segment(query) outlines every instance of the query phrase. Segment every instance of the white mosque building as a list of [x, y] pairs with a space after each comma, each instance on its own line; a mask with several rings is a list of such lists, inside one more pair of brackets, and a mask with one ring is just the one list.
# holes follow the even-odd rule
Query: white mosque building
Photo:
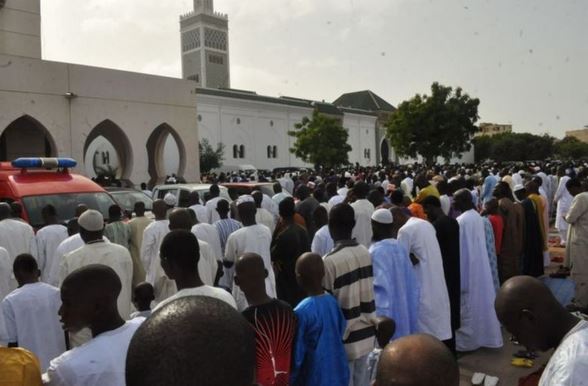
[[[133, 184], [148, 181], [153, 184], [162, 182], [167, 174], [175, 173], [190, 181], [199, 181], [198, 142], [204, 137], [214, 146], [218, 143], [225, 144], [224, 165], [250, 164], [260, 169], [293, 166], [308, 166], [289, 152], [293, 139], [286, 133], [306, 116], [311, 116], [314, 109], [339, 119], [349, 133], [349, 162], [368, 166], [397, 159], [384, 136], [384, 123], [395, 107], [369, 90], [347, 93], [330, 103], [291, 97], [268, 97], [249, 91], [231, 89], [228, 16], [214, 11], [213, 0], [194, 0], [194, 10], [180, 17], [181, 47], [183, 79], [179, 79], [42, 60], [40, 0], [0, 0], [0, 162], [20, 156], [71, 156], [79, 161], [77, 172], [92, 176], [99, 170], [114, 170], [120, 178]], [[471, 157], [467, 153], [461, 161], [469, 162]]]

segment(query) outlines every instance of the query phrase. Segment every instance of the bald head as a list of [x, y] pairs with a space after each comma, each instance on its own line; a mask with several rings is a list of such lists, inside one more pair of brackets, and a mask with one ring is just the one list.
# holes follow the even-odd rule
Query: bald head
[[315, 289], [321, 288], [322, 280], [325, 274], [324, 264], [321, 256], [315, 253], [305, 253], [297, 259], [295, 267], [296, 278], [298, 283], [307, 293]]
[[167, 206], [163, 200], [162, 199], [158, 199], [153, 202], [152, 208], [152, 212], [155, 216], [157, 220], [160, 220], [165, 219], [167, 210]]
[[472, 197], [472, 193], [467, 189], [461, 189], [456, 191], [453, 197], [454, 199], [454, 205], [456, 209], [463, 212], [474, 208]]
[[508, 331], [514, 335], [519, 341], [529, 349], [546, 351], [559, 343], [557, 338], [554, 334], [561, 328], [557, 326], [566, 321], [569, 314], [557, 300], [547, 286], [537, 279], [529, 276], [517, 276], [506, 281], [498, 292], [495, 302], [495, 307], [498, 318]]
[[188, 210], [183, 208], [175, 208], [169, 216], [169, 230], [178, 230], [182, 229], [185, 230], [190, 231], [192, 227], [192, 218]]
[[449, 349], [441, 342], [432, 336], [423, 334], [407, 336], [396, 340], [386, 346], [381, 355], [377, 370], [376, 380], [373, 386], [459, 386], [459, 369], [456, 361]]
[[203, 386], [249, 386], [253, 383], [255, 367], [255, 341], [254, 332], [243, 316], [224, 302], [214, 298], [199, 296], [191, 296], [178, 299], [164, 306], [144, 322], [136, 332], [129, 346], [126, 363], [126, 385], [131, 386], [154, 386], [165, 385], [188, 386], [196, 383]]
[[246, 296], [250, 296], [265, 291], [265, 280], [268, 275], [268, 272], [260, 255], [253, 253], [246, 253], [238, 258], [235, 268], [235, 273], [234, 282], [239, 286]]
[[4, 202], [3, 202], [1, 203], [0, 204], [0, 220], [2, 220], [10, 217], [11, 215], [11, 208], [9, 204]]

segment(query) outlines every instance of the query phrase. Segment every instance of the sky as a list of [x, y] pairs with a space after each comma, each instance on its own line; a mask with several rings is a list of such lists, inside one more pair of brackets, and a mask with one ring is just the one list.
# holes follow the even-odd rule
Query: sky
[[[516, 132], [548, 133], [561, 138], [567, 130], [584, 128], [588, 120], [588, 0], [215, 0], [215, 10], [229, 15], [230, 41], [231, 87], [273, 96], [284, 95], [331, 102], [343, 93], [369, 89], [395, 106], [417, 94], [430, 93], [430, 84], [436, 81], [449, 86], [460, 87], [471, 96], [480, 99], [480, 122], [511, 123]], [[179, 15], [193, 9], [192, 0], [42, 0], [43, 58], [49, 60], [61, 61], [175, 77], [181, 77]]]

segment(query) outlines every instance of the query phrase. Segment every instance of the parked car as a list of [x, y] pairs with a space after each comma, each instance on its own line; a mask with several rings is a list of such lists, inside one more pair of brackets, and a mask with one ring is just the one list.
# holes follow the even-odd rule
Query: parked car
[[119, 206], [127, 213], [127, 217], [131, 218], [134, 210], [134, 206], [136, 202], [142, 202], [145, 204], [146, 216], [151, 218], [151, 214], [153, 203], [153, 199], [146, 194], [141, 191], [131, 188], [106, 187], [106, 191], [110, 193]]
[[[193, 190], [198, 192], [202, 201], [204, 202], [205, 194], [209, 192], [211, 184], [187, 183], [189, 184], [168, 184], [156, 186], [153, 190], [153, 199], [163, 199], [167, 193], [172, 193], [176, 198], [177, 200], [176, 207], [189, 207], [189, 195]], [[232, 201], [227, 188], [219, 185], [220, 191], [220, 196], [230, 202]]]

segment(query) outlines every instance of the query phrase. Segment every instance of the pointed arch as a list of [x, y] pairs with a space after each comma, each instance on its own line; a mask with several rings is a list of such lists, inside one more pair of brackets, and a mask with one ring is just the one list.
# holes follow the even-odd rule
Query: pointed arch
[[0, 161], [8, 161], [20, 157], [54, 157], [58, 155], [57, 146], [50, 132], [43, 124], [33, 117], [27, 114], [25, 114], [10, 123], [10, 124], [0, 131]]
[[[85, 139], [83, 152], [84, 156], [84, 163], [88, 158], [88, 151], [92, 143], [100, 137], [102, 137], [111, 144], [115, 150], [119, 164], [116, 173], [116, 177], [130, 184], [129, 179], [132, 171], [133, 153], [131, 144], [127, 136], [120, 126], [109, 119], [105, 119], [94, 127]], [[96, 170], [96, 163], [101, 159], [107, 166], [111, 161], [108, 154], [92, 154], [93, 169]]]
[[148, 170], [150, 178], [149, 186], [153, 186], [164, 181], [165, 175], [164, 149], [166, 141], [171, 134], [178, 148], [179, 164], [178, 170], [176, 172], [177, 176], [183, 177], [186, 165], [186, 151], [185, 146], [180, 136], [175, 129], [166, 123], [162, 123], [153, 130], [147, 141], [146, 146], [148, 157]]

